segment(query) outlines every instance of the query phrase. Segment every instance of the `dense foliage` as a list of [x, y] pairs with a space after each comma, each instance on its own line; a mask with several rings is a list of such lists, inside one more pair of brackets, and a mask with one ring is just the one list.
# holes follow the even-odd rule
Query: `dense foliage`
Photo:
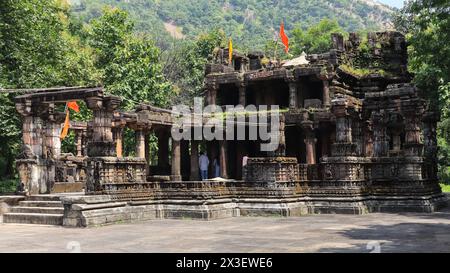
[[194, 96], [201, 96], [203, 86], [204, 72], [204, 68], [208, 58], [216, 47], [225, 46], [226, 40], [224, 32], [218, 29], [214, 29], [207, 33], [200, 34], [195, 40], [189, 40], [177, 41], [167, 50], [163, 54], [163, 59], [164, 73], [169, 80], [174, 84], [174, 88], [177, 95], [174, 99], [172, 103], [181, 103], [189, 105], [193, 103]]
[[136, 104], [144, 102], [150, 103], [157, 106], [167, 106], [170, 99], [171, 86], [164, 78], [159, 60], [160, 52], [152, 40], [145, 36], [133, 34], [134, 25], [130, 20], [126, 12], [115, 8], [105, 8], [101, 17], [97, 19], [93, 19], [90, 25], [86, 27], [88, 44], [96, 51], [96, 57], [95, 66], [101, 73], [102, 82], [108, 92], [112, 94], [121, 96], [123, 99], [123, 108], [128, 110], [133, 109]]
[[299, 55], [304, 51], [306, 53], [322, 53], [328, 51], [331, 47], [331, 40], [330, 38], [332, 33], [344, 33], [344, 31], [339, 25], [337, 21], [333, 21], [328, 19], [322, 19], [318, 24], [311, 26], [306, 30], [303, 30], [301, 26], [297, 25], [292, 32], [292, 45], [293, 43], [292, 53], [294, 56]]
[[119, 7], [129, 12], [132, 18], [136, 19], [136, 27], [138, 31], [150, 33], [155, 37], [160, 47], [164, 48], [170, 46], [170, 40], [165, 28], [172, 27], [176, 33], [192, 38], [210, 29], [221, 28], [227, 35], [231, 35], [236, 42], [242, 48], [263, 49], [266, 42], [276, 36], [281, 21], [285, 21], [285, 27], [288, 32], [292, 30], [298, 22], [302, 22], [302, 27], [306, 28], [316, 24], [323, 18], [335, 19], [346, 31], [353, 31], [361, 29], [379, 29], [388, 24], [392, 10], [388, 7], [383, 5], [375, 5], [364, 0], [336, 0], [332, 1], [320, 0], [187, 0], [141, 0], [137, 1], [117, 0], [73, 0], [75, 12], [86, 22], [100, 14], [101, 7], [105, 4]]
[[446, 183], [450, 184], [450, 45], [448, 44], [450, 40], [450, 6], [448, 0], [412, 0], [405, 2], [405, 6], [395, 17], [395, 23], [397, 28], [407, 34], [407, 39], [409, 43], [409, 63], [410, 69], [415, 75], [415, 84], [431, 99], [431, 103], [430, 107], [441, 113], [441, 121], [438, 126], [439, 164], [439, 173], [441, 177]]

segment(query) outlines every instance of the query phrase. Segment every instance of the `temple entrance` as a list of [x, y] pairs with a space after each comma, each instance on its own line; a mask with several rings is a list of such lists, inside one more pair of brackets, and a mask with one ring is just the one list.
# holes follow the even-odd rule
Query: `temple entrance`
[[323, 81], [310, 77], [301, 77], [298, 82], [297, 93], [298, 101], [298, 105], [303, 108], [321, 108], [323, 104]]
[[219, 105], [232, 105], [234, 106], [239, 104], [239, 91], [238, 87], [234, 84], [222, 84], [218, 90], [217, 95], [216, 104]]
[[286, 150], [286, 156], [289, 157], [296, 157], [298, 161], [298, 163], [302, 163], [305, 164], [306, 162], [306, 147], [304, 141], [305, 137], [300, 127], [294, 125], [290, 125], [285, 127]]

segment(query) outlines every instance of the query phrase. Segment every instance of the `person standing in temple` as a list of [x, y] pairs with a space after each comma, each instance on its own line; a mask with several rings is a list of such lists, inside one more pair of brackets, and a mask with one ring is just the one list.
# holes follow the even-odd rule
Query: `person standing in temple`
[[205, 153], [206, 152], [202, 152], [199, 158], [199, 165], [201, 177], [202, 180], [208, 179], [208, 172], [209, 160]]
[[244, 180], [246, 176], [247, 170], [247, 166], [248, 156], [249, 155], [245, 154], [242, 159], [242, 179]]

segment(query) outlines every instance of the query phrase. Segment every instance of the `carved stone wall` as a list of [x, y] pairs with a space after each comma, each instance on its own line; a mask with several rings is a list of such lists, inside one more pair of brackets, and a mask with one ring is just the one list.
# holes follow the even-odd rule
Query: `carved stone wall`
[[245, 181], [265, 181], [269, 182], [288, 181], [295, 181], [299, 180], [299, 169], [296, 158], [282, 157], [270, 157], [264, 158], [248, 158], [246, 169]]
[[127, 158], [105, 157], [97, 157], [95, 158], [89, 158], [86, 160], [87, 164], [87, 179], [86, 188], [88, 194], [110, 194], [112, 195], [131, 194], [142, 189], [142, 185], [146, 183], [146, 161], [142, 158]]

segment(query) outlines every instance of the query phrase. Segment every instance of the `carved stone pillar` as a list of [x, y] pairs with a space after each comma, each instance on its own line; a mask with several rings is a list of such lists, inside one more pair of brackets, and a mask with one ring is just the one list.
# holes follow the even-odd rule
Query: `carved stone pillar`
[[423, 101], [416, 99], [410, 99], [402, 101], [402, 113], [404, 122], [405, 134], [404, 152], [405, 158], [405, 163], [400, 171], [400, 176], [407, 179], [415, 180], [428, 179], [430, 172], [426, 170], [429, 162], [424, 162], [423, 151], [424, 148], [423, 139], [421, 128], [424, 109]]
[[41, 117], [37, 113], [37, 106], [31, 104], [31, 101], [27, 101], [26, 103], [16, 103], [16, 107], [17, 111], [21, 114], [23, 118], [22, 129], [22, 134], [23, 146], [22, 150], [27, 150], [25, 151], [28, 155], [32, 155], [38, 157], [42, 157], [43, 153], [43, 122]]
[[76, 130], [75, 133], [75, 138], [76, 152], [76, 156], [78, 157], [82, 157], [82, 131], [80, 130]]
[[148, 177], [150, 174], [151, 156], [151, 154], [149, 142], [149, 132], [150, 131], [146, 130], [144, 136], [144, 145], [146, 164], [146, 173]]
[[192, 140], [191, 141], [190, 163], [190, 180], [193, 181], [198, 181], [199, 179], [199, 164], [198, 159], [199, 161], [198, 148], [198, 141]]
[[135, 156], [141, 158], [146, 158], [146, 140], [145, 142], [146, 136], [146, 132], [144, 129], [140, 128], [139, 129], [135, 131], [136, 147]]
[[381, 111], [373, 112], [371, 117], [373, 126], [373, 149], [374, 149], [373, 153], [375, 157], [383, 157], [387, 156], [388, 151], [389, 147], [389, 143], [388, 138], [386, 132], [386, 114], [382, 109]]
[[327, 108], [331, 106], [330, 94], [329, 89], [329, 82], [326, 78], [324, 81], [323, 79], [323, 87], [322, 91], [323, 103], [323, 107]]
[[364, 145], [364, 156], [368, 157], [372, 157], [373, 155], [373, 137], [372, 124], [370, 120], [364, 123], [363, 131]]
[[55, 112], [54, 105], [52, 102], [46, 108], [45, 120], [43, 122], [45, 125], [45, 136], [43, 153], [43, 157], [49, 159], [57, 159], [61, 152], [61, 138], [60, 140], [61, 125], [64, 121], [66, 115], [62, 113]]
[[362, 121], [359, 115], [355, 115], [355, 116], [352, 121], [352, 128], [351, 133], [352, 131], [352, 141], [355, 145], [356, 153], [357, 156], [362, 156], [363, 154], [363, 139], [362, 124], [361, 126]]
[[336, 119], [336, 142], [339, 143], [352, 143], [352, 121], [350, 117], [346, 115], [342, 116], [337, 116]]
[[352, 118], [349, 112], [349, 108], [352, 106], [347, 105], [347, 102], [345, 98], [338, 98], [340, 99], [333, 100], [332, 111], [336, 118], [336, 142], [332, 146], [332, 156], [354, 156], [356, 152], [356, 146], [353, 142], [352, 135]]
[[116, 144], [116, 153], [118, 158], [122, 158], [123, 156], [123, 134], [124, 128], [120, 126], [113, 129], [114, 139], [114, 140]]
[[220, 174], [222, 178], [228, 178], [228, 172], [227, 153], [227, 141], [225, 140], [221, 141], [219, 141], [220, 149], [219, 148], [220, 155], [219, 153], [220, 159]]
[[87, 128], [82, 130], [82, 156], [86, 156], [87, 154]]
[[278, 147], [276, 151], [276, 155], [279, 156], [285, 156], [286, 145], [285, 134], [285, 116], [282, 114], [280, 114], [280, 117], [279, 122], [280, 120], [279, 132], [280, 136], [279, 137], [279, 143]]
[[239, 104], [245, 107], [246, 105], [246, 87], [244, 83], [242, 82], [238, 84], [239, 92]]
[[214, 105], [216, 104], [217, 90], [217, 86], [216, 88], [215, 84], [212, 84], [207, 86], [207, 104], [210, 105]]
[[361, 141], [360, 124], [355, 124], [354, 121], [358, 123], [360, 122], [358, 115], [359, 111], [358, 102], [350, 100], [345, 97], [339, 97], [332, 100], [332, 105], [331, 110], [336, 118], [335, 143], [332, 144], [331, 157], [322, 157], [321, 161], [322, 165], [322, 177], [326, 180], [342, 180], [346, 181], [365, 180], [365, 166], [366, 160], [364, 157], [360, 157], [361, 153], [357, 153], [357, 148], [356, 141]]
[[180, 141], [177, 141], [172, 139], [172, 163], [171, 170], [172, 168], [171, 175], [171, 180], [174, 181], [180, 181], [182, 180], [181, 175], [181, 165], [180, 146]]
[[297, 81], [294, 80], [296, 79], [291, 78], [288, 80], [289, 92], [289, 107], [290, 109], [294, 109], [298, 108], [298, 102], [297, 104], [298, 99], [297, 96]]
[[22, 150], [17, 159], [16, 164], [18, 171], [21, 185], [23, 183], [23, 190], [30, 194], [42, 194], [51, 192], [56, 176], [55, 161], [59, 156], [61, 151], [61, 143], [60, 136], [61, 124], [65, 118], [65, 114], [55, 112], [55, 107], [53, 103], [41, 103], [28, 100], [22, 101], [16, 100], [16, 108], [18, 112], [23, 118], [22, 140], [23, 140]]
[[313, 126], [313, 122], [311, 121], [303, 121], [302, 123], [302, 127], [304, 131], [305, 137], [304, 142], [306, 146], [306, 163], [309, 164], [316, 164], [316, 146], [317, 140], [314, 133]]
[[113, 114], [114, 110], [118, 107], [121, 101], [119, 97], [110, 96], [108, 97], [92, 97], [86, 98], [86, 102], [89, 109], [93, 110], [94, 117], [92, 125], [92, 140], [89, 142], [88, 155], [93, 157], [98, 156], [116, 156], [115, 146], [113, 141], [112, 130], [112, 122]]
[[421, 115], [417, 112], [409, 111], [404, 113], [405, 127], [405, 155], [410, 156], [422, 156], [423, 144], [420, 125], [421, 125]]
[[40, 189], [41, 193], [51, 192], [53, 188], [56, 181], [56, 160], [58, 160], [61, 153], [61, 141], [60, 137], [61, 129], [61, 124], [65, 121], [66, 114], [64, 113], [55, 112], [55, 106], [53, 102], [48, 104], [43, 104], [40, 112], [42, 113], [44, 128], [42, 137], [44, 138], [43, 145], [43, 163], [46, 167], [46, 173], [44, 169], [42, 173], [45, 173], [45, 180], [40, 182]]

